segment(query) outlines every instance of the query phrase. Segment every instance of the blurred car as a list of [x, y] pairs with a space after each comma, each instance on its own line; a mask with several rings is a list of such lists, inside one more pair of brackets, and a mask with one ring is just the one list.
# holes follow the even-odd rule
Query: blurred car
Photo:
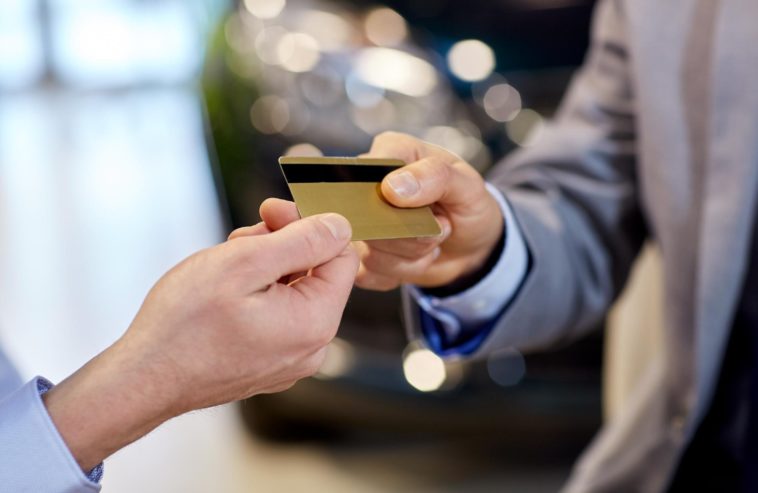
[[[220, 24], [209, 50], [202, 82], [220, 193], [228, 207], [231, 228], [258, 222], [258, 204], [268, 196], [290, 198], [276, 159], [282, 155], [357, 155], [367, 150], [374, 134], [390, 129], [409, 133], [451, 149], [484, 173], [496, 157], [520, 145], [526, 145], [557, 102], [578, 59], [571, 49], [561, 64], [550, 58], [542, 69], [496, 71], [499, 62], [492, 47], [481, 40], [462, 41], [436, 17], [428, 21], [432, 31], [411, 26], [401, 13], [385, 6], [305, 0], [290, 4], [272, 0], [249, 0], [238, 5]], [[525, 356], [512, 349], [478, 362], [443, 361], [404, 336], [398, 292], [376, 293], [356, 289], [351, 296], [340, 331], [319, 374], [280, 394], [253, 397], [240, 408], [252, 431], [267, 438], [294, 439], [365, 434], [443, 436], [504, 440], [524, 449], [552, 441], [552, 449], [574, 456], [600, 424], [600, 376], [602, 335], [595, 335], [561, 350]], [[518, 29], [532, 37], [556, 11], [536, 9], [528, 2], [496, 2], [480, 8], [505, 10], [521, 21]], [[562, 28], [574, 34], [582, 52], [589, 6], [587, 2], [561, 2], [574, 24]], [[458, 3], [458, 17], [447, 21], [466, 26]], [[508, 41], [499, 40], [498, 52], [508, 52]], [[423, 23], [424, 14], [410, 8], [409, 13]], [[397, 10], [414, 3], [393, 2]], [[524, 43], [523, 37], [513, 36], [512, 44]]]

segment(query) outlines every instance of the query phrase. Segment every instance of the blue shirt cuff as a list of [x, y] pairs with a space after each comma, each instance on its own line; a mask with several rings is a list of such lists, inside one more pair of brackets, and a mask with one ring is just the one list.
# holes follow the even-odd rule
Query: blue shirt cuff
[[[93, 482], [98, 483], [101, 481], [104, 471], [104, 467], [103, 463], [100, 463], [88, 473], [87, 472], [87, 477]], [[41, 377], [37, 377], [37, 389], [40, 396], [42, 396], [50, 390], [54, 386], [51, 382], [46, 379]]]
[[422, 333], [429, 348], [442, 356], [469, 355], [475, 352], [488, 336], [515, 296], [528, 273], [530, 258], [526, 244], [511, 208], [501, 192], [487, 182], [487, 189], [497, 201], [503, 214], [506, 235], [501, 255], [495, 266], [479, 283], [460, 293], [444, 298], [439, 298], [428, 295], [414, 286], [407, 286], [408, 292], [421, 309], [420, 323]]
[[48, 413], [40, 395], [52, 386], [48, 380], [37, 377], [0, 401], [0, 483], [3, 490], [19, 492], [87, 493], [100, 491], [100, 486], [97, 482], [102, 474], [102, 465], [95, 468], [88, 477], [81, 469], [58, 432]]
[[495, 317], [489, 321], [474, 329], [469, 328], [467, 331], [459, 333], [456, 338], [447, 337], [446, 331], [442, 330], [439, 320], [420, 308], [420, 319], [421, 330], [426, 344], [429, 349], [438, 355], [443, 357], [468, 356], [476, 352], [492, 331], [500, 317]]

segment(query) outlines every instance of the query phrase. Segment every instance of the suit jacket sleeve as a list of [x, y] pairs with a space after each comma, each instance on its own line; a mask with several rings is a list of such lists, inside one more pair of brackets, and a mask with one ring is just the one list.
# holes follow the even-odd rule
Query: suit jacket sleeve
[[[576, 336], [597, 325], [622, 287], [645, 236], [645, 228], [639, 208], [635, 152], [635, 105], [629, 75], [630, 52], [626, 40], [625, 20], [619, 2], [604, 0], [599, 3], [594, 17], [591, 46], [584, 64], [574, 79], [555, 118], [546, 124], [533, 146], [520, 150], [495, 167], [488, 180], [507, 196], [531, 256], [531, 267], [522, 285], [476, 354], [482, 355], [510, 345], [526, 349], [543, 346]], [[404, 301], [407, 325], [415, 338], [418, 333], [418, 310], [407, 296]]]

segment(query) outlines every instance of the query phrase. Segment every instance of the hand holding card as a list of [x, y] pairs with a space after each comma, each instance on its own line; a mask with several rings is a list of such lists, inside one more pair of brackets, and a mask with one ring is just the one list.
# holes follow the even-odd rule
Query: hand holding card
[[398, 208], [431, 206], [438, 222], [446, 233], [432, 238], [399, 239], [358, 242], [356, 246], [361, 258], [361, 267], [355, 283], [360, 287], [377, 290], [389, 290], [405, 282], [426, 287], [448, 286], [463, 280], [470, 282], [486, 267], [504, 234], [504, 224], [501, 209], [495, 197], [487, 191], [484, 180], [478, 172], [454, 153], [407, 135], [386, 131], [375, 138], [369, 156], [397, 158], [409, 164], [387, 175], [381, 184], [383, 197]]

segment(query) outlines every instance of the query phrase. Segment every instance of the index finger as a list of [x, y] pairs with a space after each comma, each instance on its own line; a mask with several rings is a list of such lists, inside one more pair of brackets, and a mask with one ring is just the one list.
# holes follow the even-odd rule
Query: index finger
[[259, 209], [259, 214], [266, 225], [273, 231], [281, 229], [287, 225], [300, 219], [301, 218], [295, 203], [291, 201], [275, 198], [269, 198], [262, 203]]
[[384, 132], [374, 137], [371, 147], [369, 152], [360, 156], [363, 157], [386, 158], [398, 159], [407, 163], [417, 161], [426, 155], [423, 141], [415, 138], [409, 135], [396, 132]]
[[240, 238], [234, 242], [244, 262], [251, 267], [258, 285], [263, 286], [273, 283], [286, 275], [306, 271], [325, 263], [339, 255], [350, 242], [351, 232], [350, 224], [344, 217], [331, 213], [312, 216], [289, 224], [278, 230], [266, 235]]
[[389, 131], [378, 134], [374, 139], [369, 152], [360, 157], [387, 158], [398, 159], [408, 163], [412, 163], [428, 157], [435, 157], [447, 162], [451, 163], [460, 159], [457, 155], [437, 145], [422, 140], [413, 136], [398, 132]]

